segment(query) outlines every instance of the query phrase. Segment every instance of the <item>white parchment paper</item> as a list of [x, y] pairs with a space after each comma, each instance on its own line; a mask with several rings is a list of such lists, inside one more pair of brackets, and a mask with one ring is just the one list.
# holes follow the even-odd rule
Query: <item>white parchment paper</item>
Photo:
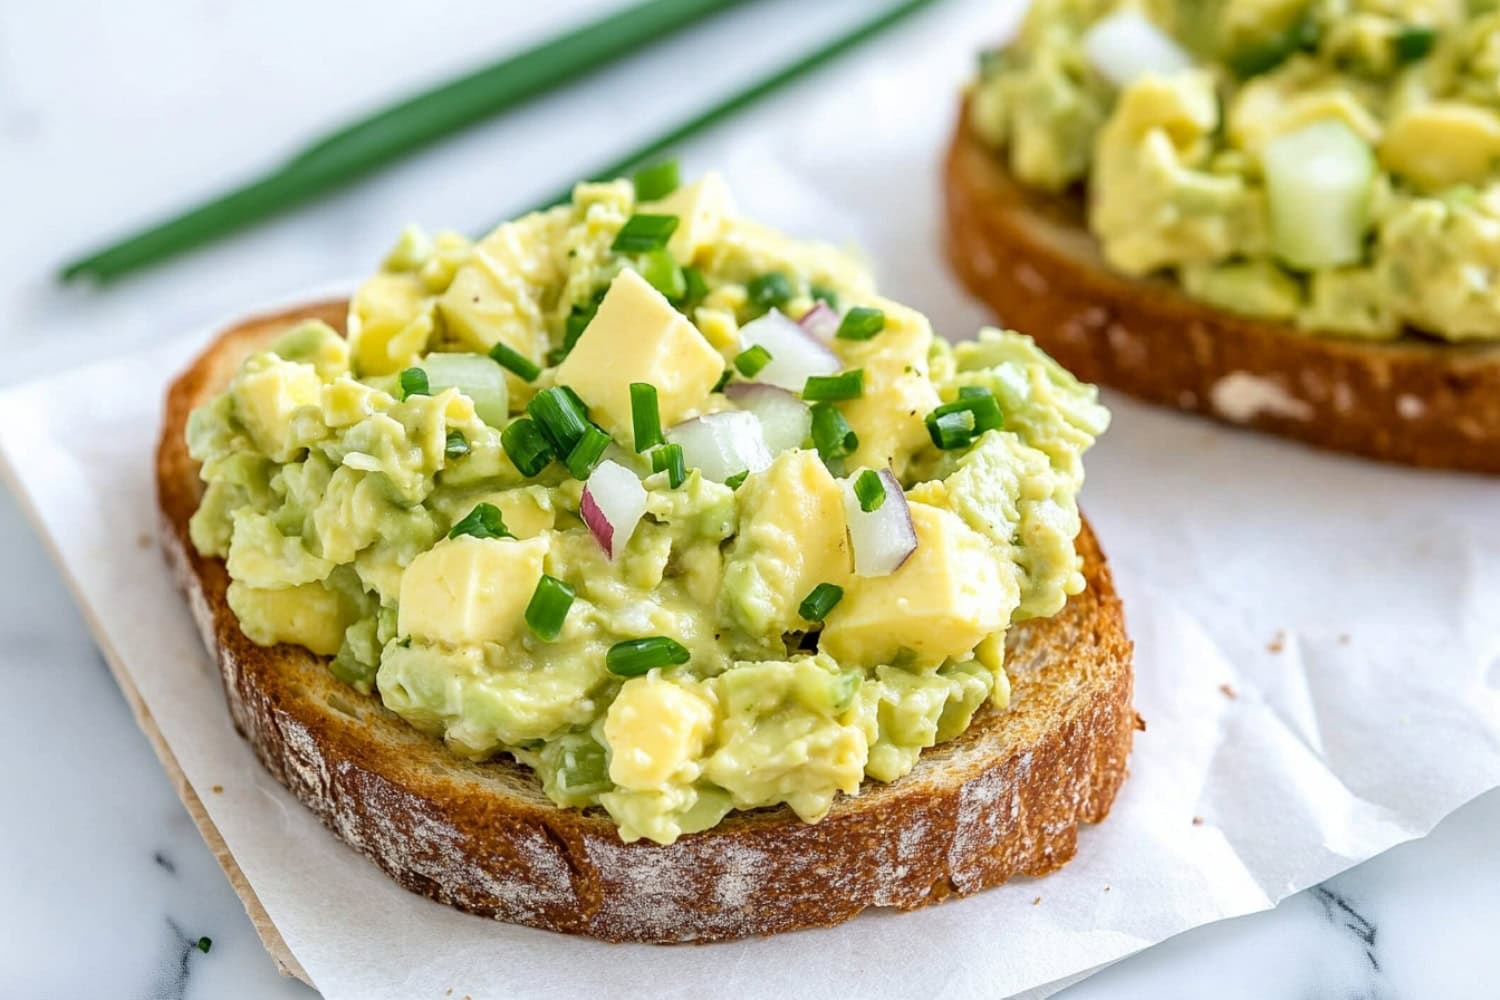
[[[1500, 782], [1500, 481], [1399, 469], [1310, 451], [1110, 398], [1116, 425], [1089, 458], [1084, 504], [1114, 565], [1137, 649], [1137, 706], [1150, 728], [1138, 736], [1129, 779], [1107, 823], [1082, 833], [1078, 857], [1062, 871], [912, 914], [869, 914], [839, 928], [703, 947], [613, 946], [475, 919], [406, 893], [329, 834], [259, 766], [231, 726], [217, 679], [156, 548], [152, 455], [165, 385], [211, 333], [202, 330], [145, 353], [18, 387], [0, 395], [0, 447], [10, 484], [47, 538], [108, 654], [128, 673], [223, 837], [295, 956], [328, 998], [653, 996], [975, 997], [1037, 991], [1207, 921], [1254, 911], [1431, 827], [1455, 807]], [[924, 20], [696, 148], [713, 155], [688, 167], [723, 166], [747, 210], [795, 231], [857, 241], [869, 250], [888, 294], [924, 309], [947, 336], [970, 335], [983, 317], [947, 279], [937, 248], [936, 164], [958, 82], [999, 19], [966, 2]]]

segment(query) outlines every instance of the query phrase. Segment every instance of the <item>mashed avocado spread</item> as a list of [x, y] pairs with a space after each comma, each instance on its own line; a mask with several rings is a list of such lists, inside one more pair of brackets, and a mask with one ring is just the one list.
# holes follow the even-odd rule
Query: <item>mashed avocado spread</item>
[[843, 251], [789, 239], [741, 217], [716, 174], [683, 187], [659, 169], [625, 182], [579, 184], [570, 203], [503, 224], [479, 242], [410, 230], [350, 302], [347, 340], [317, 321], [296, 327], [244, 363], [225, 392], [193, 413], [186, 433], [207, 487], [190, 529], [198, 550], [227, 561], [230, 604], [250, 640], [306, 646], [339, 678], [470, 759], [507, 754], [531, 767], [558, 806], [604, 808], [627, 839], [672, 840], [716, 825], [731, 810], [786, 804], [811, 823], [868, 777], [889, 782], [911, 770], [923, 749], [962, 733], [982, 705], [1008, 705], [1003, 638], [1012, 621], [1054, 614], [1084, 585], [1075, 548], [1082, 455], [1109, 420], [1095, 396], [1020, 335], [995, 331], [950, 348], [917, 312], [877, 296], [870, 275]]
[[1035, 0], [1017, 40], [1003, 51], [986, 54], [971, 99], [972, 122], [983, 139], [1002, 150], [1020, 181], [1053, 192], [1086, 185], [1090, 227], [1110, 265], [1127, 275], [1169, 274], [1191, 295], [1220, 308], [1294, 324], [1311, 332], [1386, 340], [1410, 329], [1452, 341], [1500, 339], [1500, 15], [1493, 0]]

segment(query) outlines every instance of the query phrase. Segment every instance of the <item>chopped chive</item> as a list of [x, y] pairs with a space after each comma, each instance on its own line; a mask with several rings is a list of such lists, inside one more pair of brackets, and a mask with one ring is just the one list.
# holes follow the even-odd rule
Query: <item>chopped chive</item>
[[541, 368], [529, 359], [503, 342], [498, 342], [489, 350], [489, 357], [527, 383], [534, 381], [541, 372]]
[[965, 447], [987, 431], [1003, 427], [1003, 418], [998, 401], [990, 390], [975, 386], [961, 388], [957, 401], [936, 407], [925, 419], [930, 438], [938, 448], [949, 450]]
[[825, 582], [817, 585], [804, 599], [799, 606], [799, 615], [809, 622], [822, 622], [843, 597], [843, 588], [837, 585]]
[[686, 477], [686, 471], [684, 453], [680, 444], [671, 443], [660, 446], [652, 453], [652, 472], [667, 472], [669, 487], [675, 489], [682, 485]]
[[860, 473], [853, 483], [853, 491], [858, 499], [861, 510], [867, 513], [876, 511], [882, 506], [886, 498], [886, 486], [880, 475], [873, 470], [867, 469]]
[[637, 213], [629, 217], [616, 236], [611, 246], [611, 252], [630, 254], [646, 253], [664, 248], [680, 222], [676, 215], [666, 215]]
[[978, 386], [968, 386], [960, 388], [959, 399], [968, 401], [975, 413], [979, 428], [983, 431], [999, 429], [1003, 426], [1003, 417], [998, 400], [990, 389]]
[[746, 480], [749, 474], [748, 469], [727, 477], [723, 483], [732, 490], [737, 490]]
[[1229, 54], [1226, 59], [1227, 64], [1239, 78], [1244, 79], [1265, 73], [1284, 62], [1299, 51], [1316, 52], [1320, 41], [1321, 29], [1315, 11], [1308, 9], [1284, 30], [1266, 40], [1245, 46]]
[[972, 414], [965, 411], [940, 414], [935, 412], [926, 418], [926, 424], [933, 443], [939, 448], [945, 450], [951, 450], [967, 447], [975, 438]]
[[815, 300], [820, 300], [836, 311], [839, 306], [839, 298], [836, 292], [826, 287], [814, 284], [810, 290], [810, 297]]
[[195, 943], [195, 947], [201, 952], [207, 954], [211, 949], [213, 942], [211, 938], [207, 936], [201, 936]]
[[752, 378], [771, 362], [772, 356], [768, 350], [762, 345], [755, 345], [739, 353], [734, 359], [733, 365], [745, 378]]
[[631, 404], [634, 444], [636, 453], [642, 453], [653, 447], [662, 444], [664, 440], [660, 421], [657, 388], [649, 383], [632, 383], [629, 388]]
[[732, 369], [726, 368], [722, 373], [720, 378], [711, 391], [715, 393], [721, 392], [730, 380], [733, 374]]
[[575, 590], [569, 584], [544, 573], [540, 578], [524, 614], [526, 623], [537, 637], [548, 642], [555, 641], [559, 636], [566, 617], [575, 598]]
[[504, 524], [500, 510], [493, 504], [485, 502], [476, 505], [469, 514], [453, 525], [447, 537], [451, 539], [466, 535], [482, 539], [499, 539], [515, 537]]
[[668, 159], [647, 166], [635, 172], [632, 179], [637, 201], [654, 201], [665, 197], [677, 189], [680, 184], [679, 165], [677, 159]]
[[454, 430], [447, 433], [445, 444], [445, 456], [449, 458], [456, 458], [469, 453], [470, 449], [467, 439], [461, 431]]
[[514, 421], [503, 430], [501, 436], [502, 447], [519, 472], [527, 478], [536, 476], [549, 464], [554, 456], [553, 448], [542, 431], [534, 421], [528, 418], [521, 418]]
[[885, 325], [885, 315], [882, 310], [868, 307], [853, 307], [843, 316], [836, 334], [837, 339], [864, 341], [871, 339], [882, 331]]
[[700, 300], [708, 294], [709, 290], [702, 273], [697, 267], [682, 267], [682, 271], [685, 287], [683, 298], [684, 302], [695, 302]]
[[1410, 25], [1401, 29], [1394, 38], [1394, 46], [1397, 63], [1404, 65], [1419, 60], [1429, 55], [1436, 43], [1436, 31], [1431, 27], [1419, 25]]
[[428, 375], [426, 371], [418, 367], [411, 367], [402, 371], [399, 376], [399, 385], [403, 401], [414, 395], [430, 395], [430, 389]]
[[526, 410], [546, 436], [556, 454], [562, 456], [569, 455], [590, 426], [586, 409], [570, 389], [559, 385], [541, 391], [528, 402]]
[[642, 257], [641, 276], [670, 301], [681, 301], [686, 295], [686, 284], [682, 270], [668, 250], [653, 250]]
[[564, 338], [562, 344], [548, 354], [548, 362], [554, 365], [559, 364], [571, 351], [595, 315], [609, 286], [604, 286], [597, 290], [589, 300], [572, 305], [564, 323]]
[[664, 636], [649, 637], [618, 642], [612, 645], [606, 655], [606, 665], [608, 670], [617, 676], [630, 677], [640, 676], [657, 667], [687, 663], [691, 657], [689, 651], [675, 640]]
[[610, 435], [591, 423], [567, 457], [565, 464], [573, 477], [585, 481], [602, 458], [605, 451], [612, 442]]
[[565, 319], [563, 343], [549, 351], [546, 358], [548, 364], [554, 366], [559, 365], [568, 355], [590, 319], [573, 312]]
[[830, 403], [818, 403], [812, 407], [812, 427], [811, 434], [816, 448], [824, 461], [828, 462], [851, 455], [858, 447], [858, 438], [841, 412]]
[[802, 395], [804, 400], [811, 402], [828, 402], [855, 399], [863, 395], [864, 369], [856, 369], [829, 376], [808, 376]]
[[787, 276], [778, 272], [770, 272], [752, 278], [747, 285], [747, 291], [750, 303], [762, 311], [783, 306], [793, 297], [793, 289]]

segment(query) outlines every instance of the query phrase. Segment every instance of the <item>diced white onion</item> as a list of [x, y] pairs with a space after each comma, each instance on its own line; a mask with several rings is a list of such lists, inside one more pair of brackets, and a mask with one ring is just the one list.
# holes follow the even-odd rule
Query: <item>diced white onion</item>
[[685, 465], [690, 469], [697, 467], [705, 478], [721, 483], [740, 472], [758, 473], [770, 465], [772, 458], [761, 429], [761, 423], [753, 413], [742, 411], [722, 411], [695, 418], [676, 425], [665, 432], [666, 440], [682, 447]]
[[841, 319], [836, 311], [823, 301], [818, 301], [797, 321], [801, 328], [824, 342], [832, 342], [841, 324]]
[[810, 408], [794, 394], [776, 386], [755, 382], [745, 383], [731, 383], [724, 388], [724, 394], [742, 410], [751, 413], [759, 420], [764, 441], [772, 457], [784, 451], [801, 447], [810, 434], [812, 418]]
[[613, 560], [625, 547], [645, 512], [647, 496], [644, 488], [635, 474], [616, 462], [605, 460], [596, 467], [587, 480], [580, 505], [580, 515], [607, 555]]
[[838, 358], [824, 343], [777, 310], [773, 309], [764, 315], [742, 327], [739, 332], [741, 347], [762, 346], [771, 356], [771, 361], [756, 374], [758, 380], [795, 392], [802, 391], [809, 376], [834, 374], [843, 369]]
[[1193, 66], [1193, 60], [1179, 45], [1139, 11], [1126, 9], [1101, 19], [1090, 28], [1083, 38], [1083, 49], [1086, 57], [1098, 72], [1117, 87], [1123, 87], [1148, 74], [1171, 74]]
[[845, 511], [854, 553], [855, 575], [865, 577], [885, 576], [898, 570], [916, 549], [917, 540], [907, 501], [899, 482], [890, 469], [878, 472], [886, 491], [885, 499], [875, 511], [863, 511], [853, 488], [854, 476], [843, 482]]

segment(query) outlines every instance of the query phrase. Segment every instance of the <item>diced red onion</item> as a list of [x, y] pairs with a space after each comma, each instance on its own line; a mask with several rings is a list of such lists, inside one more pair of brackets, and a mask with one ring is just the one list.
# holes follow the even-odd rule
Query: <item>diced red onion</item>
[[699, 469], [704, 477], [716, 482], [722, 482], [741, 472], [759, 473], [770, 465], [772, 458], [763, 435], [760, 422], [753, 413], [742, 411], [721, 411], [685, 421], [667, 430], [664, 435], [668, 441], [681, 446], [686, 467]]
[[580, 505], [580, 515], [607, 555], [613, 560], [623, 551], [646, 510], [646, 491], [634, 473], [616, 462], [605, 460], [596, 467], [587, 480]]
[[888, 575], [900, 568], [916, 549], [917, 540], [907, 501], [899, 482], [890, 469], [878, 472], [885, 490], [885, 500], [875, 511], [863, 511], [854, 490], [852, 477], [843, 483], [845, 512], [854, 554], [856, 576], [871, 577]]
[[1123, 87], [1150, 73], [1167, 74], [1190, 68], [1193, 64], [1191, 57], [1170, 37], [1139, 11], [1128, 9], [1098, 20], [1083, 37], [1083, 49], [1086, 57], [1098, 72], [1117, 87]]
[[823, 342], [777, 310], [773, 309], [742, 327], [739, 332], [741, 347], [761, 346], [771, 354], [771, 361], [757, 373], [757, 379], [794, 392], [801, 392], [809, 376], [834, 374], [842, 370], [842, 362]]
[[839, 328], [841, 320], [837, 312], [820, 299], [801, 318], [798, 323], [801, 328], [826, 343], [833, 340]]
[[810, 408], [794, 394], [776, 386], [756, 382], [727, 384], [724, 390], [725, 395], [742, 410], [753, 414], [759, 420], [764, 441], [772, 457], [784, 451], [801, 447], [810, 434], [812, 417]]

